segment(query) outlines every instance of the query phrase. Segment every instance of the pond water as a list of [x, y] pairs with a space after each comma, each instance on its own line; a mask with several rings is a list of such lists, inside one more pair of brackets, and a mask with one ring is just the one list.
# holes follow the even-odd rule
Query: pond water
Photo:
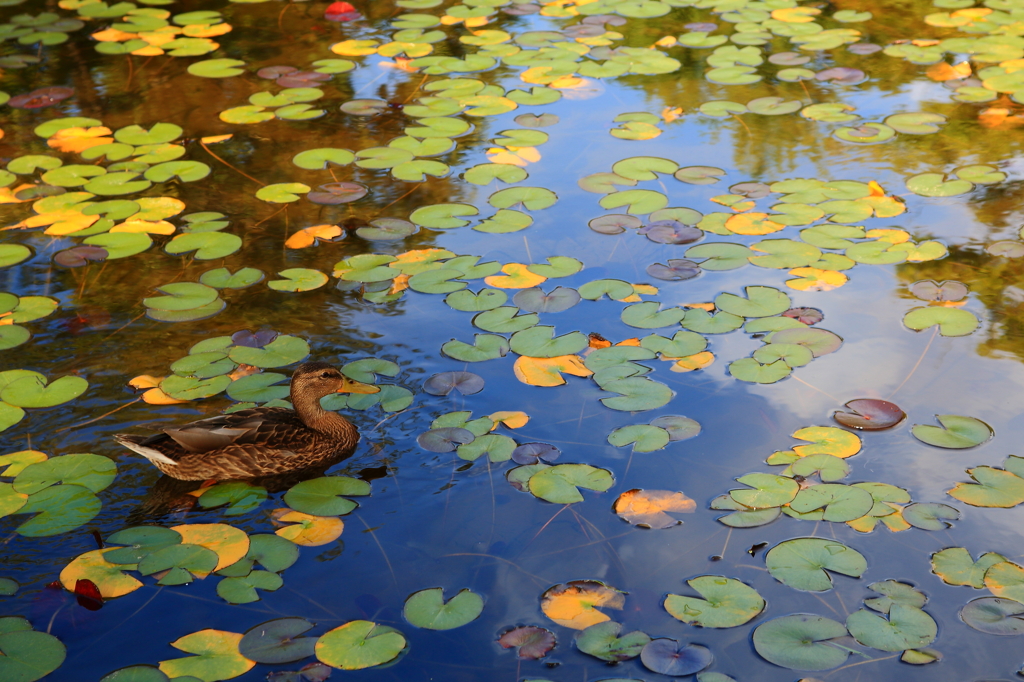
[[[950, 680], [1011, 680], [1024, 665], [1023, 461], [1014, 457], [1024, 433], [1020, 396], [1024, 387], [1024, 156], [1024, 4], [1021, 0], [799, 3], [795, 0], [381, 0], [348, 2], [0, 1], [0, 532], [0, 680], [143, 682], [214, 680], [602, 680]], [[345, 460], [277, 479], [174, 481], [113, 438], [257, 406], [287, 406], [289, 375], [304, 359], [327, 362], [381, 391], [325, 398], [363, 434]]]

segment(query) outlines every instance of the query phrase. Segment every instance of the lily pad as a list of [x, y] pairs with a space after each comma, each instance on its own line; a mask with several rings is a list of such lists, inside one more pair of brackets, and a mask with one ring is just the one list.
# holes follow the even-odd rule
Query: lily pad
[[313, 654], [317, 637], [298, 637], [313, 628], [314, 624], [302, 618], [291, 617], [272, 620], [250, 628], [239, 642], [239, 653], [251, 660], [265, 664], [282, 664], [301, 660]]
[[359, 620], [349, 622], [325, 633], [316, 641], [315, 654], [319, 660], [335, 668], [346, 670], [359, 670], [384, 664], [396, 658], [407, 646], [405, 638], [397, 630], [368, 621]]
[[837, 411], [833, 413], [833, 419], [844, 426], [861, 430], [883, 430], [898, 425], [906, 418], [906, 414], [896, 404], [878, 399], [858, 399], [849, 401], [845, 405], [848, 411]]
[[683, 622], [704, 627], [719, 628], [735, 627], [743, 624], [754, 618], [764, 610], [766, 603], [756, 590], [737, 580], [720, 576], [701, 576], [687, 581], [688, 585], [699, 593], [703, 598], [689, 597], [673, 594], [668, 595], [664, 603], [666, 610], [674, 617]]
[[783, 667], [795, 670], [812, 671], [826, 670], [840, 666], [846, 661], [850, 652], [849, 648], [832, 642], [848, 635], [846, 626], [827, 618], [808, 614], [799, 614], [777, 618], [762, 624], [753, 631], [753, 644], [758, 654], [770, 662]]
[[713, 657], [709, 649], [697, 644], [682, 644], [675, 640], [666, 638], [658, 638], [650, 641], [643, 649], [641, 653], [641, 660], [645, 667], [654, 672], [674, 676], [692, 675], [708, 667], [713, 662]]
[[462, 590], [446, 602], [443, 597], [443, 588], [431, 588], [414, 593], [406, 600], [403, 612], [407, 621], [417, 627], [435, 630], [448, 630], [463, 626], [476, 619], [481, 614], [484, 604], [482, 597], [468, 589]]
[[980, 420], [972, 417], [953, 415], [935, 415], [942, 427], [917, 424], [912, 427], [911, 432], [919, 440], [933, 446], [950, 449], [960, 449], [974, 447], [987, 441], [993, 437], [994, 433], [990, 426]]
[[781, 582], [796, 589], [818, 592], [826, 591], [832, 588], [832, 579], [827, 571], [838, 573], [853, 577], [860, 577], [868, 567], [864, 557], [858, 552], [837, 541], [814, 538], [799, 538], [778, 544], [768, 552], [765, 558], [769, 572]]

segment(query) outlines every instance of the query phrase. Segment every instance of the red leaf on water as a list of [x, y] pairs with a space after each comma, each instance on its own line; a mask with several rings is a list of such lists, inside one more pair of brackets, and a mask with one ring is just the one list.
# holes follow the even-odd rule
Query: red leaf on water
[[362, 18], [362, 16], [351, 3], [341, 1], [330, 4], [325, 11], [325, 18], [330, 21], [341, 22], [346, 22], [356, 20]]
[[75, 593], [78, 604], [91, 611], [99, 610], [103, 605], [103, 600], [98, 587], [94, 582], [88, 579], [77, 579], [75, 586]]

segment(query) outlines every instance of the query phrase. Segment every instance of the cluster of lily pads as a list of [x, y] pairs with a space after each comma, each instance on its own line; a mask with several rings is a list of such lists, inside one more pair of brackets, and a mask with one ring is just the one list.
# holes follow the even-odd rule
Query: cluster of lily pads
[[735, 480], [749, 487], [732, 490], [712, 500], [710, 508], [732, 512], [717, 519], [728, 526], [742, 528], [759, 526], [772, 522], [783, 514], [797, 519], [843, 523], [861, 533], [871, 533], [880, 522], [894, 533], [914, 527], [925, 530], [944, 530], [960, 516], [959, 510], [944, 504], [913, 502], [909, 491], [890, 484], [875, 482], [864, 482], [847, 485], [839, 482], [851, 474], [851, 468], [845, 460], [861, 451], [861, 440], [856, 434], [836, 427], [807, 427], [794, 432], [793, 437], [808, 442], [771, 455], [765, 462], [774, 465], [785, 465], [786, 469], [779, 474], [750, 473]]
[[960, 617], [968, 626], [985, 633], [999, 635], [1024, 635], [1024, 570], [1021, 566], [994, 552], [986, 552], [975, 561], [967, 549], [960, 547], [950, 547], [934, 553], [931, 558], [931, 570], [946, 583], [955, 586], [966, 586], [977, 590], [986, 589], [994, 596], [977, 598], [970, 601], [960, 610]]
[[24, 369], [14, 369], [0, 372], [0, 432], [20, 422], [25, 416], [24, 408], [45, 408], [54, 407], [68, 402], [76, 398], [86, 391], [89, 386], [88, 381], [82, 377], [71, 375], [62, 376], [50, 382], [44, 374]]
[[93, 454], [71, 454], [50, 458], [43, 452], [27, 450], [0, 456], [0, 467], [5, 467], [0, 477], [14, 479], [10, 482], [0, 482], [0, 518], [10, 515], [34, 514], [16, 528], [15, 532], [24, 537], [47, 537], [67, 532], [91, 521], [100, 511], [102, 504], [96, 494], [110, 485], [116, 476], [116, 465], [108, 458]]
[[[171, 374], [161, 378], [145, 375], [136, 376], [130, 383], [134, 388], [146, 390], [141, 397], [148, 403], [165, 404], [210, 398], [223, 392], [236, 403], [227, 408], [230, 412], [262, 405], [290, 407], [288, 376], [277, 372], [264, 371], [294, 364], [310, 354], [309, 344], [302, 338], [267, 330], [253, 332], [242, 330], [232, 335], [208, 338], [193, 345], [186, 356], [170, 364]], [[412, 391], [398, 385], [384, 384], [376, 394], [332, 394], [321, 401], [326, 410], [344, 409], [366, 410], [378, 405], [387, 413], [405, 410], [413, 400]], [[376, 383], [376, 376], [395, 377], [401, 368], [393, 362], [373, 357], [348, 362], [340, 368], [347, 377], [365, 383]]]
[[[74, 0], [63, 0], [62, 6], [69, 5], [66, 9], [77, 9], [82, 18], [121, 19], [106, 28], [90, 35], [96, 41], [95, 50], [103, 54], [153, 57], [166, 54], [175, 57], [188, 57], [204, 55], [216, 50], [221, 46], [210, 38], [228, 33], [233, 29], [231, 25], [224, 22], [220, 12], [207, 10], [187, 12], [173, 15], [170, 11], [153, 7], [126, 10], [123, 2], [107, 8], [103, 2]], [[170, 4], [162, 1], [145, 4]]]

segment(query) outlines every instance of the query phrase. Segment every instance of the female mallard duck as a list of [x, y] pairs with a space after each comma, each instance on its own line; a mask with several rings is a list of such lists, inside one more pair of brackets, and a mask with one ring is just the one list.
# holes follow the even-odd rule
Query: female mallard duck
[[337, 413], [326, 411], [320, 406], [320, 399], [332, 393], [377, 393], [380, 388], [351, 380], [328, 363], [310, 362], [297, 367], [291, 379], [290, 398], [295, 410], [276, 407], [259, 407], [192, 422], [184, 425], [159, 429], [161, 433], [148, 437], [130, 434], [119, 434], [114, 437], [119, 443], [150, 460], [162, 472], [178, 480], [241, 479], [272, 475], [308, 468], [328, 460], [335, 460], [352, 452], [360, 438], [356, 427]]

